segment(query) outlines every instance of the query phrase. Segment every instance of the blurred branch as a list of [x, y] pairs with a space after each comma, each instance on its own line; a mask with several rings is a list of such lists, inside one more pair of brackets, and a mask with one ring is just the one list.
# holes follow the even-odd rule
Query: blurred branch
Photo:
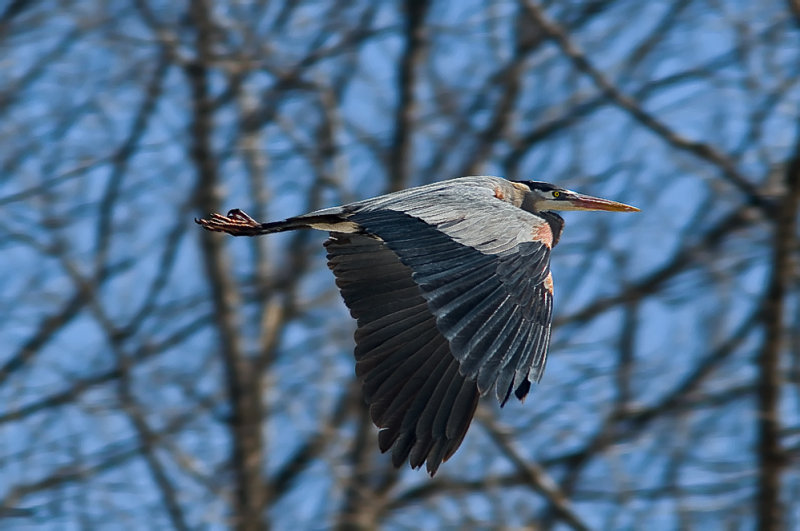
[[277, 472], [272, 480], [271, 490], [278, 496], [288, 490], [291, 484], [308, 466], [313, 460], [321, 457], [335, 430], [342, 425], [351, 411], [354, 401], [361, 401], [361, 390], [356, 379], [352, 379], [347, 390], [343, 392], [338, 403], [334, 408], [331, 418], [322, 426], [320, 430], [310, 437]]
[[[111, 160], [111, 156], [103, 156], [93, 160], [82, 162], [75, 167], [60, 174], [52, 177], [46, 180], [41, 183], [7, 195], [0, 197], [0, 206], [33, 199], [46, 193], [50, 193], [60, 185], [76, 179], [86, 178], [86, 174], [96, 169]], [[14, 163], [3, 168], [3, 171], [13, 172]]]
[[84, 307], [86, 302], [86, 294], [76, 290], [69, 299], [62, 304], [60, 309], [42, 320], [34, 333], [23, 342], [18, 350], [10, 355], [0, 368], [0, 386], [13, 374], [25, 366], [39, 351], [45, 345], [68, 323], [74, 319]]
[[[690, 485], [669, 484], [656, 487], [620, 490], [611, 488], [600, 490], [577, 488], [573, 498], [578, 501], [609, 501], [621, 496], [630, 498], [655, 500], [660, 499], [669, 500], [679, 492], [683, 495], [712, 497], [746, 489], [750, 480], [747, 476], [738, 481], [695, 482]], [[436, 496], [441, 497], [451, 496], [455, 494], [485, 493], [489, 485], [494, 488], [507, 487], [529, 486], [529, 480], [524, 472], [516, 472], [511, 474], [476, 480], [453, 480], [442, 477], [409, 489], [393, 500], [389, 507], [392, 510], [400, 510], [422, 500], [426, 500]]]
[[796, 253], [798, 211], [800, 207], [800, 131], [799, 127], [796, 147], [785, 173], [783, 194], [775, 221], [772, 261], [772, 270], [763, 311], [764, 340], [758, 362], [759, 371], [757, 396], [758, 410], [758, 449], [759, 471], [757, 503], [758, 529], [776, 530], [785, 528], [786, 524], [781, 498], [781, 476], [785, 463], [780, 438], [781, 424], [780, 401], [782, 376], [781, 355], [785, 339], [786, 307], [793, 276], [793, 257]]
[[[79, 39], [83, 34], [86, 28], [74, 28], [46, 53], [42, 54], [18, 79], [10, 82], [6, 80], [8, 84], [0, 94], [0, 115], [4, 115], [20, 97], [24, 97], [25, 91], [45, 74], [55, 61], [65, 55]], [[4, 30], [2, 21], [0, 21], [0, 36]]]
[[787, 0], [787, 4], [795, 19], [795, 23], [800, 27], [800, 0]]
[[[21, 406], [0, 413], [0, 425], [23, 419], [40, 412], [60, 407], [75, 402], [88, 391], [95, 387], [119, 379], [122, 374], [119, 367], [94, 375], [74, 380], [68, 388], [45, 396]], [[212, 315], [199, 315], [193, 320], [178, 328], [159, 343], [144, 343], [131, 355], [137, 360], [144, 361], [184, 343], [187, 339], [203, 331], [212, 321]]]
[[711, 145], [698, 141], [694, 141], [682, 136], [642, 108], [638, 102], [624, 94], [595, 67], [561, 27], [547, 18], [538, 3], [533, 0], [523, 0], [528, 12], [547, 36], [555, 42], [562, 51], [573, 63], [577, 69], [587, 75], [603, 93], [621, 109], [626, 112], [634, 119], [675, 148], [689, 153], [718, 167], [725, 178], [743, 193], [749, 203], [757, 206], [769, 214], [772, 205], [762, 197], [757, 188], [741, 174], [730, 159]]
[[416, 85], [416, 71], [419, 63], [425, 52], [425, 16], [428, 9], [429, 0], [405, 0], [403, 4], [405, 12], [404, 27], [404, 49], [400, 58], [397, 85], [398, 97], [394, 115], [394, 134], [390, 146], [388, 191], [397, 191], [407, 186], [410, 173], [409, 169], [413, 167], [412, 133], [414, 120], [414, 92]]
[[628, 61], [630, 68], [640, 64], [666, 40], [674, 29], [681, 16], [692, 3], [692, 0], [678, 0], [670, 4], [669, 8], [665, 9], [663, 15], [653, 29], [646, 33], [643, 41], [630, 52]]
[[[238, 317], [238, 295], [225, 260], [223, 242], [219, 235], [204, 233], [199, 236], [214, 305], [221, 357], [224, 363], [226, 386], [231, 407], [229, 424], [231, 432], [231, 448], [230, 464], [234, 472], [235, 490], [232, 514], [233, 525], [240, 531], [256, 531], [266, 527], [264, 514], [267, 497], [261, 471], [263, 467], [262, 425], [264, 417], [258, 383], [259, 379], [246, 355], [237, 329]], [[191, 156], [197, 172], [196, 200], [198, 209], [203, 212], [213, 212], [219, 209], [218, 191], [219, 177], [212, 143], [213, 125], [213, 112], [208, 79], [210, 75], [208, 64], [212, 54], [212, 36], [214, 32], [208, 0], [199, 0], [191, 3], [190, 16], [195, 32], [195, 61], [185, 67], [185, 74], [191, 90]]]
[[375, 431], [367, 407], [364, 406], [362, 397], [358, 396], [351, 403], [351, 407], [357, 422], [356, 431], [346, 466], [350, 469], [350, 473], [345, 477], [341, 489], [344, 494], [344, 499], [336, 517], [336, 531], [365, 530], [375, 529], [378, 506], [371, 480], [371, 462], [376, 443]]
[[[759, 515], [793, 529], [799, 517], [789, 509], [800, 481], [792, 471], [799, 458], [797, 265], [798, 235], [784, 218], [799, 164], [791, 159], [800, 74], [797, 1], [743, 9], [732, 0], [655, 3], [608, 0], [488, 3], [465, 8], [457, 2], [233, 2], [47, 3], [10, 0], [0, 6], [0, 141], [0, 251], [0, 343], [0, 525], [18, 526], [13, 516], [89, 529], [117, 526], [412, 528], [557, 527], [642, 528], [663, 526], [663, 513], [678, 527], [753, 527]], [[488, 437], [470, 436], [465, 455], [448, 463], [440, 477], [392, 469], [390, 457], [380, 455], [352, 368], [350, 326], [317, 244], [323, 235], [307, 231], [237, 242], [187, 229], [193, 209], [205, 215], [235, 198], [265, 221], [435, 179], [492, 169], [513, 177], [553, 175], [644, 207], [642, 224], [600, 216], [569, 227], [555, 267], [563, 313], [543, 394], [510, 414], [514, 432], [487, 418]]]
[[693, 400], [693, 395], [715, 370], [721, 366], [722, 362], [730, 356], [740, 347], [755, 328], [761, 311], [757, 306], [752, 313], [742, 320], [740, 326], [729, 333], [723, 342], [708, 352], [700, 359], [691, 372], [687, 374], [674, 386], [660, 397], [658, 401], [648, 406], [630, 406], [624, 411], [619, 412], [618, 420], [624, 422], [630, 421], [637, 426], [639, 431], [648, 423], [669, 414], [673, 413]]
[[[604, 107], [607, 103], [607, 98], [603, 95], [594, 95], [577, 101], [573, 101], [558, 115], [540, 123], [528, 131], [515, 138], [509, 139], [511, 150], [503, 158], [502, 166], [507, 169], [508, 175], [518, 175], [522, 172], [519, 167], [523, 160], [524, 156], [530, 152], [531, 147], [536, 145], [559, 134], [564, 134], [583, 120]], [[688, 83], [708, 77], [708, 72], [729, 65], [733, 60], [734, 54], [726, 53], [698, 67], [675, 73], [659, 78], [651, 80], [641, 85], [635, 93], [635, 98], [639, 100], [657, 95], [682, 83]]]
[[47, 476], [37, 480], [25, 483], [19, 483], [13, 486], [0, 501], [0, 508], [11, 508], [27, 496], [51, 489], [62, 487], [68, 484], [84, 482], [101, 473], [120, 466], [140, 456], [141, 450], [140, 446], [127, 444], [104, 449], [102, 455], [97, 456], [96, 461], [92, 463], [77, 462], [65, 464], [53, 469]]
[[494, 148], [496, 142], [506, 136], [506, 131], [515, 114], [513, 110], [519, 94], [524, 76], [527, 70], [527, 58], [542, 42], [541, 36], [531, 28], [529, 19], [523, 13], [517, 17], [515, 28], [513, 59], [502, 69], [490, 78], [495, 89], [501, 91], [498, 102], [494, 105], [491, 116], [486, 127], [479, 132], [475, 141], [475, 149], [470, 150], [458, 173], [460, 175], [472, 175], [481, 173], [479, 166], [483, 164]]
[[[600, 428], [586, 443], [582, 449], [545, 461], [545, 465], [565, 464], [569, 467], [562, 482], [564, 490], [571, 491], [575, 487], [584, 467], [589, 463], [591, 458], [600, 454], [613, 444], [633, 439], [643, 432], [651, 423], [690, 408], [696, 408], [704, 401], [708, 401], [709, 397], [697, 398], [697, 391], [701, 385], [724, 360], [730, 356], [740, 347], [757, 324], [761, 309], [757, 306], [752, 314], [743, 319], [741, 325], [720, 344], [706, 355], [693, 370], [654, 403], [647, 406], [637, 406], [629, 405], [624, 409], [614, 409], [604, 420]], [[732, 395], [738, 397], [750, 390], [749, 386]]]
[[[531, 19], [521, 12], [514, 20], [512, 53], [510, 59], [491, 66], [493, 70], [482, 85], [472, 92], [472, 99], [461, 109], [451, 108], [455, 94], [443, 93], [438, 104], [438, 112], [450, 116], [452, 123], [448, 136], [441, 140], [440, 144], [449, 148], [437, 150], [426, 169], [432, 177], [441, 175], [448, 157], [452, 156], [450, 147], [457, 145], [458, 140], [465, 135], [465, 131], [472, 132], [471, 118], [488, 110], [491, 116], [486, 120], [487, 125], [474, 134], [475, 138], [464, 152], [453, 176], [479, 173], [482, 165], [486, 163], [499, 143], [508, 142], [512, 144], [512, 151], [503, 157], [502, 167], [509, 168], [507, 176], [521, 178], [517, 164], [531, 145], [555, 134], [591, 112], [593, 105], [603, 103], [598, 99], [589, 101], [584, 105], [571, 106], [565, 115], [550, 120], [521, 138], [509, 138], [514, 131], [510, 124], [521, 119], [520, 91], [525, 75], [529, 73], [530, 60], [543, 42], [543, 36], [530, 23]], [[571, 28], [580, 28], [588, 24], [615, 2], [587, 2], [578, 8], [571, 22]], [[438, 76], [437, 70], [431, 66], [429, 76]]]
[[105, 266], [108, 256], [108, 250], [114, 230], [113, 215], [116, 203], [120, 196], [130, 160], [136, 153], [139, 142], [148, 129], [149, 121], [155, 110], [162, 93], [163, 83], [170, 66], [167, 54], [162, 52], [154, 69], [152, 76], [145, 90], [142, 103], [136, 113], [126, 137], [112, 157], [112, 169], [109, 175], [99, 203], [95, 229], [95, 251], [94, 256], [95, 274], [99, 274]]
[[476, 492], [485, 492], [489, 486], [496, 487], [529, 487], [530, 479], [524, 471], [516, 470], [512, 473], [500, 476], [491, 476], [473, 480], [468, 480], [460, 478], [451, 478], [441, 475], [402, 491], [391, 499], [386, 508], [387, 512], [398, 511], [422, 501], [428, 500], [435, 497], [447, 497], [456, 494]]
[[[42, 319], [34, 332], [26, 339], [22, 341], [19, 349], [13, 353], [9, 357], [0, 367], [0, 387], [13, 374], [26, 366], [42, 348], [46, 345], [65, 327], [77, 317], [90, 301], [92, 295], [85, 285], [80, 285], [72, 295], [65, 301], [57, 311]], [[94, 280], [94, 289], [101, 289], [103, 285], [118, 275], [132, 268], [135, 264], [129, 261], [124, 261], [107, 268]], [[54, 255], [58, 249], [52, 248], [44, 249], [30, 238], [26, 238], [28, 243], [33, 247], [37, 247], [46, 255]]]
[[138, 310], [123, 327], [131, 333], [135, 333], [157, 310], [157, 302], [159, 297], [168, 285], [169, 279], [174, 270], [176, 260], [181, 242], [186, 235], [185, 228], [185, 222], [194, 206], [192, 199], [188, 197], [185, 202], [177, 209], [172, 228], [164, 231], [164, 241], [157, 265], [156, 273], [146, 289], [146, 293]]
[[575, 530], [588, 530], [589, 528], [575, 512], [568, 499], [542, 467], [519, 454], [509, 433], [499, 427], [494, 419], [479, 408], [476, 418], [484, 425], [490, 437], [519, 471], [524, 474], [529, 485], [536, 491], [543, 495], [560, 519]]
[[[153, 478], [161, 493], [165, 506], [174, 526], [178, 529], [188, 529], [181, 509], [176, 499], [176, 493], [155, 453], [155, 444], [157, 437], [149, 427], [144, 417], [136, 405], [130, 387], [129, 379], [133, 361], [141, 361], [125, 353], [124, 342], [130, 336], [130, 332], [117, 327], [113, 317], [107, 312], [102, 300], [98, 284], [82, 275], [79, 269], [68, 256], [66, 243], [58, 240], [53, 247], [58, 250], [56, 256], [69, 278], [73, 281], [76, 291], [85, 294], [87, 305], [98, 327], [103, 331], [107, 344], [114, 353], [118, 367], [118, 388], [122, 408], [129, 416], [140, 440], [141, 450]], [[101, 266], [95, 275], [102, 276], [106, 268]], [[107, 207], [113, 209], [113, 201]]]
[[[18, 502], [28, 496], [74, 483], [84, 483], [109, 470], [117, 468], [142, 455], [142, 445], [126, 441], [119, 443], [108, 445], [100, 452], [94, 455], [59, 466], [51, 470], [48, 475], [33, 481], [13, 485], [0, 500], [0, 510], [7, 508], [13, 509]], [[155, 445], [162, 437], [175, 432], [192, 420], [192, 415], [175, 417], [170, 423], [164, 426], [160, 434], [155, 434], [152, 441]], [[36, 512], [35, 508], [27, 509]]]
[[181, 531], [189, 529], [183, 512], [178, 501], [178, 494], [175, 487], [170, 480], [156, 453], [159, 437], [150, 427], [131, 390], [131, 360], [127, 358], [126, 353], [119, 351], [117, 357], [121, 374], [118, 387], [120, 401], [122, 408], [128, 415], [137, 434], [144, 459], [158, 489], [173, 527]]
[[32, 0], [12, 0], [0, 14], [0, 36], [5, 31], [6, 27], [12, 20], [23, 12], [28, 8], [29, 8], [36, 3]]
[[746, 207], [740, 207], [733, 210], [706, 230], [697, 242], [684, 246], [668, 262], [639, 280], [628, 283], [623, 292], [616, 295], [596, 299], [582, 309], [576, 311], [570, 314], [554, 318], [554, 326], [567, 326], [585, 322], [623, 303], [637, 300], [653, 294], [664, 288], [669, 280], [684, 272], [702, 256], [717, 249], [725, 239], [738, 230], [752, 223], [752, 219]]

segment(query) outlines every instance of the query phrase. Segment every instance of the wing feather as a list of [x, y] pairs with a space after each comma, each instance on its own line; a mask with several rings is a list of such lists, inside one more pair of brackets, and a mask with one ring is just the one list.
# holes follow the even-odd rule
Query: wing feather
[[398, 465], [407, 459], [416, 468], [427, 462], [427, 472], [434, 474], [442, 462], [449, 458], [462, 442], [473, 416], [479, 395], [476, 384], [459, 373], [459, 363], [450, 350], [448, 342], [438, 328], [421, 290], [413, 278], [413, 272], [379, 239], [366, 235], [333, 233], [326, 243], [329, 265], [337, 279], [337, 285], [358, 326], [356, 333], [356, 373], [361, 382], [372, 420], [379, 428], [379, 444], [382, 451], [392, 450], [392, 461]]
[[[413, 272], [413, 277], [435, 318], [437, 328], [449, 342], [450, 350], [460, 363], [460, 374], [475, 380], [482, 395], [494, 387], [497, 400], [503, 405], [513, 389], [521, 390], [532, 373], [536, 380], [543, 371], [552, 310], [552, 295], [545, 285], [548, 275], [550, 250], [546, 243], [532, 240], [535, 224], [546, 222], [532, 216], [512, 218], [511, 226], [494, 228], [490, 220], [480, 216], [467, 222], [456, 214], [449, 220], [437, 213], [437, 225], [396, 210], [374, 210], [355, 213], [351, 218], [369, 233], [378, 236]], [[520, 234], [527, 234], [528, 241], [520, 241]], [[419, 211], [431, 217], [432, 209]], [[434, 254], [425, 253], [427, 246], [434, 250]]]
[[513, 394], [522, 401], [543, 372], [550, 335], [552, 294], [549, 283], [550, 241], [535, 241], [533, 236], [542, 233], [545, 220], [498, 199], [496, 189], [506, 181], [492, 178], [478, 177], [458, 180], [470, 187], [458, 189], [467, 196], [457, 196], [448, 185], [430, 185], [346, 206], [342, 212], [361, 232], [349, 234], [333, 232], [327, 243], [329, 265], [336, 276], [339, 289], [358, 326], [356, 333], [356, 372], [361, 381], [373, 421], [380, 428], [379, 443], [382, 451], [391, 450], [395, 466], [408, 459], [413, 468], [426, 463], [431, 474], [458, 449], [473, 417], [479, 396], [493, 391], [501, 405]]

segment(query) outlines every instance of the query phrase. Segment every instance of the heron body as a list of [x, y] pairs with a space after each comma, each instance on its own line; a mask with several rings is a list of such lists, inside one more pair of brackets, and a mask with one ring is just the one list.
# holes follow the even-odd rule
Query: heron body
[[480, 396], [493, 393], [502, 406], [513, 394], [522, 401], [545, 369], [554, 296], [549, 254], [560, 238], [564, 223], [556, 210], [637, 211], [634, 207], [569, 191], [547, 183], [531, 181], [509, 181], [498, 177], [474, 176], [443, 181], [270, 223], [260, 223], [238, 210], [197, 221], [207, 229], [237, 235], [254, 235], [308, 228], [328, 231], [328, 264], [351, 315], [357, 320], [355, 356], [356, 370], [373, 421], [379, 429], [379, 444], [382, 451], [391, 450], [395, 467], [408, 460], [413, 468], [425, 464], [430, 475], [457, 450], [467, 432]]

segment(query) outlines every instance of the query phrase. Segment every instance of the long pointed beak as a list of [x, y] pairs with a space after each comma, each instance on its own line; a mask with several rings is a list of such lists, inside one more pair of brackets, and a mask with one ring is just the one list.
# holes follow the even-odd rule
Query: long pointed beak
[[570, 198], [569, 202], [575, 210], [603, 211], [618, 212], [638, 212], [640, 209], [626, 204], [596, 197], [576, 193], [576, 197]]

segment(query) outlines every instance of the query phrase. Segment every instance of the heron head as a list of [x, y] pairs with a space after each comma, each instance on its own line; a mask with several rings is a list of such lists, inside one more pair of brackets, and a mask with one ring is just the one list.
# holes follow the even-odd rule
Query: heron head
[[545, 182], [533, 181], [514, 181], [519, 185], [525, 185], [529, 190], [526, 195], [525, 205], [533, 211], [564, 211], [573, 210], [596, 211], [625, 212], [638, 212], [638, 208], [618, 202], [582, 194]]

